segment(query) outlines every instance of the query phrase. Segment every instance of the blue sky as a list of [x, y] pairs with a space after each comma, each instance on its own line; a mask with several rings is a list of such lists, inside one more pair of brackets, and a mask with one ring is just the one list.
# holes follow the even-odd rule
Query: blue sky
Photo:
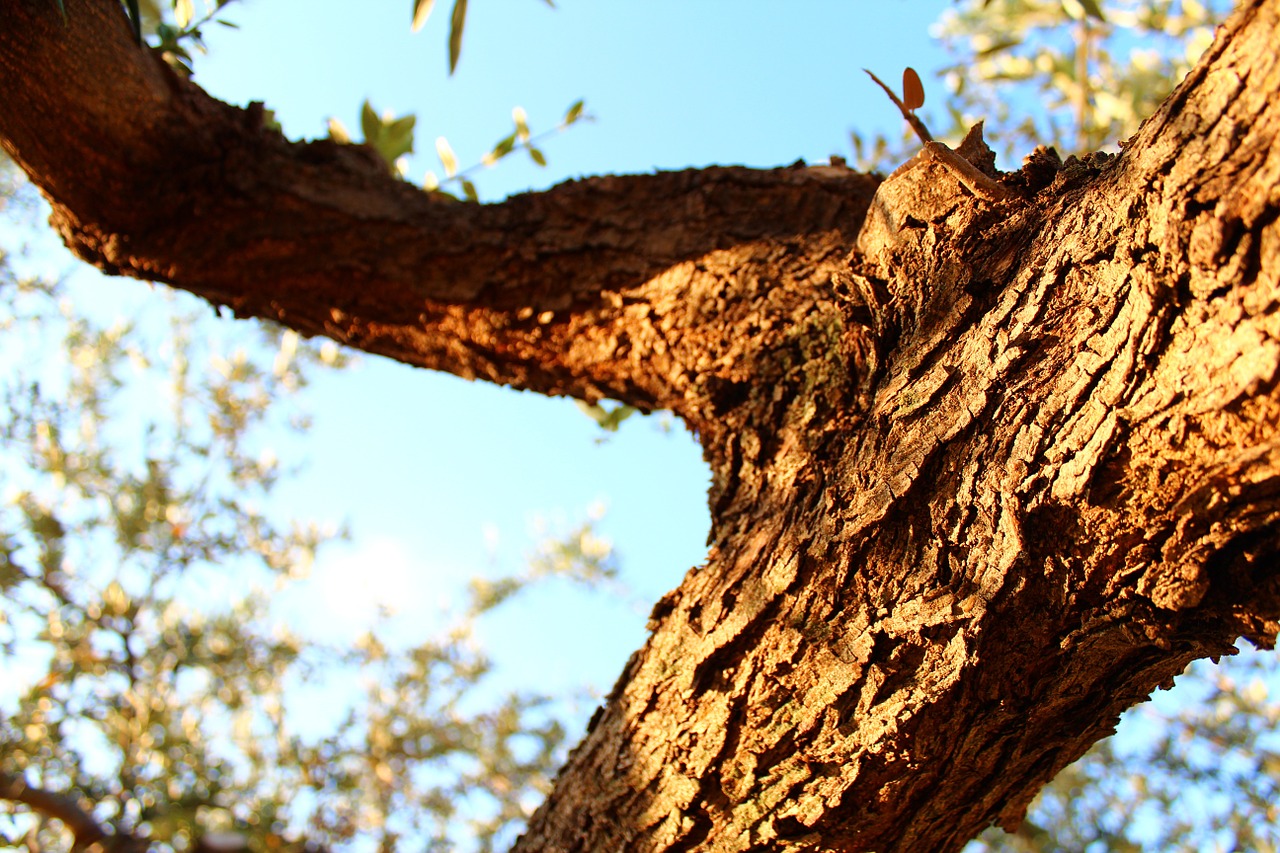
[[518, 104], [528, 111], [535, 130], [552, 126], [572, 101], [583, 97], [599, 122], [558, 139], [548, 150], [552, 162], [546, 170], [523, 164], [489, 172], [480, 184], [485, 199], [547, 186], [571, 176], [734, 163], [766, 167], [847, 152], [849, 129], [897, 131], [902, 121], [860, 70], [866, 66], [892, 81], [908, 63], [925, 70], [942, 65], [943, 55], [928, 34], [929, 25], [949, 4], [943, 0], [904, 0], [775, 4], [700, 0], [693, 2], [618, 0], [607, 3], [564, 0], [553, 10], [540, 0], [482, 0], [470, 4], [461, 63], [453, 78], [447, 78], [444, 46], [449, 3], [441, 0], [422, 33], [408, 31], [409, 3], [323, 4], [286, 0], [250, 1], [227, 10], [242, 29], [209, 28], [211, 55], [199, 61], [197, 78], [209, 91], [233, 103], [262, 100], [275, 110], [290, 137], [323, 136], [329, 115], [355, 128], [359, 104], [367, 97], [381, 110], [419, 115], [420, 149], [434, 162], [433, 138], [446, 134], [463, 163], [472, 162], [510, 128], [509, 110]]
[[[577, 176], [727, 164], [767, 167], [849, 153], [848, 131], [898, 133], [902, 120], [860, 70], [866, 66], [893, 80], [908, 63], [926, 72], [944, 62], [927, 29], [947, 3], [917, 0], [783, 4], [614, 0], [608, 3], [560, 0], [554, 10], [540, 0], [483, 0], [471, 3], [459, 69], [447, 76], [445, 44], [450, 3], [441, 1], [423, 31], [412, 34], [409, 3], [321, 4], [299, 0], [248, 1], [226, 10], [239, 29], [207, 27], [209, 55], [196, 59], [196, 81], [229, 103], [266, 102], [292, 139], [325, 136], [330, 116], [358, 129], [359, 106], [367, 97], [379, 111], [418, 115], [418, 144], [410, 178], [436, 168], [434, 137], [445, 135], [464, 166], [474, 162], [511, 128], [511, 108], [523, 106], [535, 133], [555, 126], [569, 105], [582, 97], [594, 119], [543, 143], [550, 165], [540, 169], [518, 154], [476, 178], [482, 199], [494, 200]], [[350, 522], [353, 540], [324, 554], [316, 569], [319, 589], [295, 608], [326, 631], [352, 634], [372, 603], [352, 596], [350, 578], [382, 579], [385, 596], [423, 631], [467, 576], [515, 566], [537, 538], [540, 519], [551, 533], [577, 524], [594, 506], [608, 507], [599, 529], [615, 544], [625, 580], [646, 603], [657, 598], [705, 556], [707, 472], [698, 447], [678, 423], [664, 433], [653, 419], [633, 419], [607, 440], [572, 404], [436, 375], [366, 356], [360, 368], [321, 380], [309, 398], [316, 426], [305, 442], [281, 455], [309, 459], [307, 473], [280, 493], [291, 514]], [[643, 641], [646, 606], [552, 586], [488, 623], [484, 638], [512, 674], [553, 690], [585, 683], [606, 691], [630, 652]]]

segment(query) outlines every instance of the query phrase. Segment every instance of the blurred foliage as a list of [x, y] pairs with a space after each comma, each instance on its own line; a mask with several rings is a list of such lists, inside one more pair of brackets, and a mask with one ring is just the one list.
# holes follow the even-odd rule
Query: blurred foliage
[[221, 16], [222, 10], [237, 0], [202, 0], [204, 14], [198, 16], [194, 0], [127, 0], [125, 10], [138, 37], [150, 46], [160, 51], [162, 58], [179, 73], [189, 76], [193, 73], [193, 49], [201, 53], [205, 52], [203, 28], [213, 23], [232, 28], [237, 26]]
[[[194, 74], [194, 53], [205, 53], [204, 29], [213, 24], [233, 28], [237, 25], [223, 16], [223, 11], [237, 0], [199, 0], [163, 0], [131, 0], [124, 4], [132, 25], [149, 46], [157, 50], [174, 69], [187, 76]], [[570, 105], [560, 122], [552, 129], [537, 135], [532, 134], [525, 109], [517, 106], [512, 111], [513, 128], [470, 166], [460, 169], [459, 162], [445, 136], [438, 136], [435, 145], [444, 179], [433, 170], [425, 171], [424, 186], [428, 191], [451, 195], [446, 189], [452, 183], [462, 199], [478, 202], [475, 174], [493, 166], [514, 152], [525, 152], [537, 166], [545, 167], [548, 161], [539, 143], [579, 122], [593, 120], [581, 99]], [[360, 107], [360, 141], [336, 118], [329, 119], [329, 138], [348, 145], [359, 141], [374, 148], [392, 174], [405, 178], [409, 171], [408, 156], [414, 153], [417, 117], [412, 114], [396, 116], [390, 112], [378, 113], [367, 99]], [[467, 0], [455, 0], [449, 28], [450, 74], [456, 69], [467, 8]], [[416, 31], [425, 24], [435, 0], [415, 0], [412, 27]], [[272, 110], [266, 110], [266, 125], [279, 129]], [[551, 0], [543, 1], [554, 8]]]
[[[560, 123], [551, 130], [535, 136], [531, 132], [525, 110], [519, 106], [512, 110], [513, 130], [501, 139], [472, 166], [460, 170], [458, 159], [446, 137], [437, 137], [435, 148], [445, 177], [443, 182], [433, 170], [426, 171], [423, 187], [429, 191], [444, 193], [443, 187], [451, 183], [456, 184], [465, 199], [474, 202], [479, 200], [473, 177], [479, 171], [493, 166], [513, 152], [525, 151], [536, 165], [546, 167], [547, 160], [538, 143], [578, 122], [594, 120], [585, 110], [584, 102], [580, 100], [570, 106]], [[374, 148], [393, 174], [403, 177], [410, 171], [406, 157], [413, 152], [416, 117], [411, 114], [398, 117], [389, 112], [379, 114], [366, 99], [361, 108], [362, 142]], [[335, 117], [329, 120], [330, 138], [342, 144], [353, 144], [355, 140], [349, 130]]]
[[[455, 72], [460, 56], [468, 4], [467, 0], [454, 0], [450, 18], [448, 33], [448, 62], [450, 75]], [[424, 26], [433, 8], [435, 0], [414, 0], [412, 26], [413, 31], [418, 31]], [[543, 0], [547, 6], [554, 8], [554, 0]]]
[[[427, 191], [454, 195], [443, 188], [453, 183], [463, 199], [473, 202], [480, 200], [474, 180], [475, 173], [492, 166], [514, 152], [523, 150], [537, 166], [546, 167], [547, 160], [538, 143], [580, 121], [594, 119], [584, 111], [584, 101], [578, 100], [569, 107], [560, 123], [553, 130], [532, 136], [525, 110], [518, 106], [512, 109], [513, 130], [497, 142], [473, 165], [460, 170], [458, 158], [445, 136], [436, 137], [435, 148], [444, 176], [443, 181], [435, 170], [426, 170], [423, 185]], [[413, 153], [416, 116], [411, 114], [397, 117], [390, 113], [378, 114], [366, 99], [361, 110], [361, 126], [364, 144], [372, 145], [394, 174], [404, 177], [408, 174], [407, 155]], [[467, 0], [455, 0], [450, 17], [448, 36], [449, 74], [455, 73], [459, 61], [468, 5]], [[424, 26], [434, 6], [434, 0], [414, 0], [412, 28], [415, 33]], [[353, 137], [338, 119], [332, 117], [329, 122], [330, 138], [343, 143], [353, 143]], [[547, 5], [554, 8], [554, 0], [543, 0]]]
[[934, 30], [956, 61], [941, 73], [952, 96], [949, 118], [960, 133], [978, 119], [986, 119], [988, 128], [997, 128], [1002, 151], [1028, 153], [1036, 144], [1056, 146], [1063, 157], [1112, 146], [1134, 134], [1142, 120], [1151, 115], [1212, 41], [1215, 26], [1225, 20], [1233, 5], [1223, 0], [970, 0], [945, 13]]
[[[961, 0], [944, 14], [932, 30], [954, 60], [938, 74], [950, 97], [933, 97], [929, 124], [937, 137], [958, 139], [980, 119], [998, 155], [1012, 168], [1037, 145], [1054, 146], [1063, 157], [1114, 146], [1135, 133], [1142, 120], [1151, 115], [1212, 41], [1215, 26], [1225, 20], [1233, 5], [1225, 0]], [[856, 167], [889, 170], [907, 159], [919, 147], [909, 135], [857, 134], [851, 136]]]
[[1063, 770], [1039, 795], [1022, 826], [1012, 835], [993, 827], [966, 848], [967, 853], [1002, 850], [1011, 853], [1078, 853], [1082, 851], [1280, 851], [1280, 676], [1274, 651], [1245, 650], [1220, 664], [1199, 660], [1180, 677], [1174, 690], [1126, 713], [1115, 736], [1101, 742], [1077, 762]]
[[[278, 327], [218, 323], [202, 303], [157, 291], [128, 319], [100, 320], [101, 311], [83, 310], [67, 287], [20, 275], [7, 255], [0, 259], [0, 474], [5, 490], [0, 522], [0, 845], [67, 851], [102, 836], [108, 850], [142, 842], [157, 850], [188, 850], [214, 832], [262, 851], [359, 844], [488, 850], [509, 840], [548, 790], [564, 750], [565, 727], [548, 697], [501, 691], [490, 684], [491, 664], [473, 640], [476, 621], [538, 579], [555, 576], [589, 584], [613, 577], [611, 551], [589, 524], [544, 547], [518, 575], [474, 584], [462, 616], [425, 641], [397, 642], [372, 629], [351, 647], [305, 640], [272, 611], [272, 603], [304, 579], [314, 555], [338, 531], [280, 518], [272, 492], [293, 470], [266, 442], [292, 447], [308, 425], [295, 400], [316, 369], [341, 366], [344, 358], [331, 341], [313, 345]], [[10, 217], [32, 207], [11, 203]]]
[[613, 433], [618, 431], [622, 423], [638, 411], [635, 407], [626, 404], [616, 403], [606, 406], [603, 402], [594, 404], [579, 400], [575, 400], [578, 409], [594, 421], [600, 429], [607, 433]]
[[[435, 144], [447, 181], [458, 181], [466, 198], [472, 201], [477, 201], [476, 192], [469, 176], [479, 170], [491, 167], [504, 158], [516, 151], [525, 151], [536, 165], [544, 168], [547, 164], [546, 157], [537, 144], [581, 121], [590, 121], [594, 118], [585, 112], [585, 102], [581, 99], [570, 105], [557, 127], [536, 136], [532, 135], [525, 110], [521, 107], [512, 108], [512, 117], [514, 128], [511, 133], [500, 139], [490, 150], [481, 157], [480, 162], [459, 172], [457, 161], [446, 139], [440, 136]], [[442, 185], [437, 175], [432, 171], [428, 171], [424, 183], [427, 190], [436, 190]]]

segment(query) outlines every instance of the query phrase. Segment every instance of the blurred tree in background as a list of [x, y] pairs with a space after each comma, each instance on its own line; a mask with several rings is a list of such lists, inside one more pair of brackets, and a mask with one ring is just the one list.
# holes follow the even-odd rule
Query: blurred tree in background
[[[1054, 146], [1062, 157], [1115, 147], [1135, 132], [1211, 43], [1215, 29], [1233, 8], [1224, 0], [1005, 0], [964, 0], [945, 12], [931, 30], [954, 60], [939, 72], [926, 109], [938, 134], [958, 140], [975, 122], [985, 121], [989, 142], [1010, 169], [1037, 145]], [[869, 138], [855, 132], [852, 136], [855, 157], [864, 168], [890, 169], [907, 157], [916, 143], [913, 136], [891, 139], [879, 134]]]
[[[280, 459], [270, 445], [308, 428], [297, 398], [314, 370], [340, 368], [345, 360], [332, 342], [313, 344], [277, 327], [220, 323], [191, 298], [148, 299], [139, 315], [107, 322], [75, 307], [61, 285], [19, 275], [8, 256], [0, 260], [0, 333], [4, 335], [0, 468], [6, 489], [0, 524], [0, 650], [4, 658], [0, 736], [0, 836], [6, 845], [48, 850], [147, 843], [154, 849], [191, 849], [210, 832], [263, 849], [286, 849], [303, 839], [331, 846], [361, 839], [389, 849], [400, 839], [443, 844], [463, 833], [478, 850], [507, 838], [540, 800], [561, 757], [565, 731], [547, 697], [499, 692], [483, 687], [491, 665], [472, 639], [475, 621], [536, 578], [560, 575], [590, 582], [614, 572], [608, 550], [585, 526], [546, 548], [521, 576], [473, 582], [469, 608], [437, 637], [405, 649], [371, 632], [349, 649], [303, 640], [272, 611], [272, 599], [306, 576], [313, 554], [337, 533], [262, 510], [298, 460]], [[11, 226], [35, 207], [6, 166], [6, 215]], [[364, 695], [331, 695], [345, 675], [356, 674]]]

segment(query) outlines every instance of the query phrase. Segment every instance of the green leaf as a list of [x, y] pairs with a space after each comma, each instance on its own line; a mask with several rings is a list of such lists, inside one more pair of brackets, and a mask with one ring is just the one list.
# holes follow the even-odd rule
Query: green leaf
[[382, 121], [367, 99], [362, 103], [361, 116], [361, 128], [365, 142], [374, 143], [382, 136]]
[[584, 110], [584, 100], [580, 99], [571, 105], [566, 114], [564, 120], [564, 125], [570, 125], [580, 119]]
[[[140, 45], [142, 42], [142, 18], [139, 6], [138, 0], [128, 0], [128, 11], [135, 37], [135, 41]], [[62, 0], [58, 0], [58, 4], [60, 9], [64, 6]]]
[[417, 118], [412, 115], [407, 115], [384, 126], [383, 137], [383, 144], [394, 153], [393, 159], [414, 152], [414, 124]]
[[415, 0], [414, 9], [411, 27], [411, 32], [419, 32], [424, 25], [434, 5], [434, 0]]
[[[411, 114], [394, 119], [381, 117], [366, 99], [361, 110], [361, 124], [365, 142], [373, 147], [394, 172], [400, 158], [414, 151], [414, 129], [417, 117]], [[331, 136], [342, 141], [334, 129], [335, 122], [331, 120], [330, 125]]]
[[511, 153], [517, 140], [514, 133], [499, 141], [494, 147], [491, 153], [494, 160], [500, 159]]
[[1007, 38], [997, 41], [984, 49], [978, 50], [975, 54], [975, 58], [985, 58], [1021, 45], [1023, 43], [1021, 39]]
[[462, 179], [460, 182], [462, 189], [467, 200], [474, 202], [478, 202], [478, 195], [475, 186], [470, 180]]
[[449, 70], [450, 74], [454, 73], [460, 54], [467, 7], [467, 0], [456, 0], [451, 15], [449, 42]]
[[442, 136], [437, 138], [436, 143], [437, 152], [443, 168], [447, 177], [452, 177], [457, 173], [458, 167], [458, 162], [456, 156], [446, 138]]
[[187, 76], [191, 75], [193, 71], [191, 55], [187, 50], [179, 45], [175, 44], [164, 50], [162, 57], [170, 66], [174, 70]]
[[411, 136], [416, 122], [416, 115], [409, 114], [392, 121], [386, 127], [386, 132], [392, 136], [396, 136], [407, 134]]
[[522, 142], [527, 142], [530, 138], [530, 130], [528, 124], [527, 114], [523, 107], [518, 106], [513, 108], [512, 113], [513, 121], [516, 127], [516, 136]]
[[282, 132], [283, 128], [272, 109], [264, 108], [263, 113], [263, 127]]
[[336, 118], [329, 118], [328, 123], [329, 137], [335, 141], [342, 144], [351, 144], [352, 140], [349, 132], [343, 124]]
[[482, 157], [482, 164], [487, 167], [494, 165], [497, 161], [510, 154], [515, 145], [515, 134], [513, 133], [496, 143], [492, 150]]
[[1106, 20], [1102, 11], [1096, 0], [1079, 0], [1087, 15], [1101, 22], [1105, 22]]
[[576, 406], [602, 429], [607, 432], [617, 432], [622, 422], [637, 412], [637, 408], [624, 404], [619, 404], [610, 410], [598, 403], [594, 404], [575, 399]]
[[394, 165], [398, 159], [413, 152], [413, 135], [411, 131], [405, 134], [386, 134], [379, 141], [376, 146], [382, 156], [389, 164]]
[[1088, 17], [1102, 22], [1106, 22], [1102, 12], [1095, 0], [1061, 0], [1062, 9], [1069, 19], [1078, 21]]
[[543, 153], [538, 149], [531, 145], [528, 149], [531, 159], [539, 166], [544, 167], [548, 164]]

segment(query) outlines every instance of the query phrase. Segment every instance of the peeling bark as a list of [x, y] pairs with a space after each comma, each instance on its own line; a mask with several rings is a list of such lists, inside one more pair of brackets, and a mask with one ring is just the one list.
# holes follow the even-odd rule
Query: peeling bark
[[[650, 641], [635, 654], [517, 850], [955, 850], [990, 822], [1016, 828], [1035, 791], [1195, 658], [1230, 654], [1238, 636], [1271, 648], [1280, 616], [1276, 560], [1280, 514], [1280, 280], [1280, 58], [1280, 0], [1246, 2], [1197, 67], [1120, 154], [1061, 164], [1042, 151], [997, 191], [932, 156], [881, 181], [837, 168], [728, 169], [584, 180], [487, 206], [444, 202], [388, 178], [361, 148], [285, 142], [255, 115], [216, 102], [135, 47], [114, 2], [78, 5], [65, 30], [49, 3], [13, 3], [0, 34], [0, 138], [53, 204], [56, 225], [73, 249], [105, 270], [168, 282], [232, 309], [423, 366], [543, 392], [671, 409], [698, 433], [713, 471], [711, 554], [653, 609]], [[981, 150], [959, 151], [985, 173]]]

